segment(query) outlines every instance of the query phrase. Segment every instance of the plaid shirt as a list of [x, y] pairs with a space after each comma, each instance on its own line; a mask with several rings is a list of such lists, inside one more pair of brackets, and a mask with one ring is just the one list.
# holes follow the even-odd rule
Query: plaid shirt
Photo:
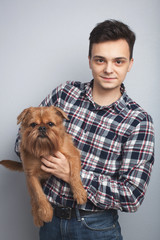
[[[121, 89], [122, 95], [120, 99], [114, 103], [108, 106], [99, 106], [93, 101], [92, 94], [92, 89], [93, 81], [88, 83], [68, 82], [58, 87], [42, 102], [41, 106], [55, 105], [61, 108], [68, 114], [69, 120], [64, 122], [67, 132], [72, 135], [75, 146], [81, 151], [81, 164], [82, 162], [81, 178], [84, 186], [88, 194], [88, 202], [84, 205], [80, 206], [81, 209], [95, 211], [99, 209], [117, 209], [128, 212], [135, 212], [143, 200], [150, 177], [152, 167], [154, 160], [154, 135], [152, 119], [139, 105], [129, 98], [122, 83]], [[54, 204], [62, 206], [75, 207], [75, 202], [69, 185], [63, 181], [51, 175], [44, 185], [44, 191], [47, 196], [48, 200]], [[16, 151], [18, 154], [18, 140], [17, 138], [16, 147]]]

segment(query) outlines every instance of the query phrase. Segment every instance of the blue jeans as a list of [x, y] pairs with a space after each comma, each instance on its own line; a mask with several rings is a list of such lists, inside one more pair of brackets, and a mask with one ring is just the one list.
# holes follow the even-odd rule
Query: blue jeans
[[88, 215], [82, 217], [78, 214], [77, 218], [72, 218], [68, 220], [59, 218], [54, 216], [52, 220], [53, 221], [49, 223], [45, 223], [45, 225], [44, 226], [40, 228], [40, 240], [122, 240], [121, 230], [118, 221], [118, 216], [117, 211], [112, 210], [114, 211], [105, 211], [92, 214]]

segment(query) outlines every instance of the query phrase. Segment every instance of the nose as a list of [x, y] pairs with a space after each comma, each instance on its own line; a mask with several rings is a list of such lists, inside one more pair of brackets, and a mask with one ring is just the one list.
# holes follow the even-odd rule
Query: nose
[[113, 67], [112, 63], [108, 62], [105, 64], [104, 71], [104, 72], [108, 74], [113, 73]]
[[41, 132], [46, 132], [46, 127], [45, 126], [41, 126], [37, 129]]

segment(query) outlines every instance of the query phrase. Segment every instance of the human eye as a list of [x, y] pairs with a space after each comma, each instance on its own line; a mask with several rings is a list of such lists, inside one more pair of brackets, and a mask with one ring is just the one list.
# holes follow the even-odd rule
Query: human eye
[[116, 63], [117, 64], [119, 65], [123, 63], [122, 62], [121, 60], [117, 60]]
[[115, 59], [115, 65], [120, 66], [124, 64], [125, 62], [125, 60], [123, 59]]
[[95, 62], [98, 64], [103, 64], [104, 63], [104, 59], [100, 58], [96, 58], [98, 59], [95, 59]]

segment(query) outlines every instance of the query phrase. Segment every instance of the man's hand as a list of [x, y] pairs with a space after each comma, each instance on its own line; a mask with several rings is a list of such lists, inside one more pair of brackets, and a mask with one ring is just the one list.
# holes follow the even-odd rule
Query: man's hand
[[61, 179], [66, 182], [69, 183], [70, 179], [70, 168], [69, 163], [65, 156], [62, 153], [58, 152], [57, 152], [53, 155], [55, 156], [43, 156], [41, 159], [42, 163], [41, 168], [42, 170], [48, 173], [50, 173], [60, 179]]

